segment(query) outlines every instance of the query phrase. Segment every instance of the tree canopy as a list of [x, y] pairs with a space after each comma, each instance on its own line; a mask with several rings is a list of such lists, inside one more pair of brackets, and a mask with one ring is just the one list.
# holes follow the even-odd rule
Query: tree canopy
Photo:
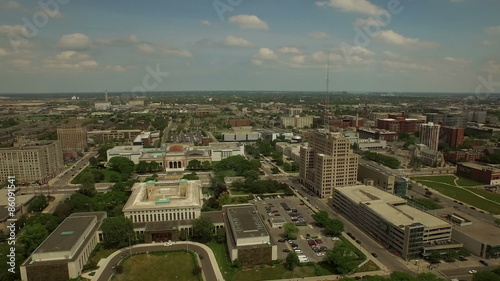
[[214, 234], [213, 233], [214, 229], [214, 225], [211, 219], [207, 217], [200, 217], [192, 221], [193, 235], [193, 239], [203, 242], [207, 242], [211, 240]]
[[109, 249], [117, 249], [125, 247], [129, 245], [129, 240], [130, 238], [130, 243], [135, 244], [135, 234], [133, 228], [132, 221], [129, 219], [122, 216], [105, 219], [102, 224], [103, 238], [102, 242], [104, 246]]

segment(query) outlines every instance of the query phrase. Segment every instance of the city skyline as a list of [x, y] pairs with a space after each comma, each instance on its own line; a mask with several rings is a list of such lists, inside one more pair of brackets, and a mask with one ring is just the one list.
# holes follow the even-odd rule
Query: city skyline
[[199, 91], [325, 91], [327, 57], [330, 61], [330, 91], [486, 93], [500, 90], [500, 52], [500, 26], [497, 19], [500, 3], [492, 1], [477, 3], [470, 0], [409, 1], [328, 0], [312, 1], [198, 1], [186, 3], [178, 1], [138, 3], [124, 0], [120, 5], [91, 1], [85, 2], [54, 0], [45, 6], [27, 1], [1, 1], [0, 14], [3, 20], [0, 27], [0, 93], [49, 93], [104, 92]]

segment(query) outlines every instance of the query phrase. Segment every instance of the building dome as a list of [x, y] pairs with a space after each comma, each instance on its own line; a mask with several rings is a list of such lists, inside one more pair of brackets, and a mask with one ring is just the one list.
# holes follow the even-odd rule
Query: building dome
[[184, 150], [182, 146], [180, 145], [175, 145], [171, 147], [170, 146], [169, 152], [180, 152]]

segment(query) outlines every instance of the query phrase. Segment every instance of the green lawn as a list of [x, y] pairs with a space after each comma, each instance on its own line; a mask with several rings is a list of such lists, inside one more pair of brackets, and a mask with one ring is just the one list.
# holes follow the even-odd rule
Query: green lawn
[[[454, 176], [424, 176], [420, 177], [411, 177], [415, 179], [427, 180], [445, 183], [456, 186], [454, 182], [455, 178]], [[476, 181], [461, 177], [458, 177], [457, 184], [460, 186], [467, 187], [471, 187], [485, 184], [477, 182]]]
[[214, 241], [210, 241], [207, 245], [211, 248], [214, 253], [215, 256], [219, 267], [226, 281], [231, 281], [235, 275], [239, 270], [238, 268], [233, 267], [232, 263], [229, 259], [229, 257], [228, 253], [226, 249], [226, 245], [221, 243], [217, 243]]
[[[426, 180], [431, 180], [436, 181], [435, 177], [415, 177], [414, 180], [435, 190], [449, 197], [454, 198], [467, 204], [478, 208], [491, 213], [496, 214], [500, 214], [500, 205], [493, 202], [488, 201], [481, 198], [473, 195], [473, 193], [455, 186], [451, 186], [444, 184], [434, 182], [430, 182]], [[485, 196], [491, 200], [497, 201], [498, 195], [488, 192], [487, 196]], [[475, 193], [483, 195], [482, 190], [474, 189], [468, 189]], [[433, 178], [435, 179], [428, 179]]]
[[492, 192], [482, 189], [471, 189], [469, 190], [479, 195], [494, 201], [498, 203], [500, 203], [500, 194]]
[[236, 189], [230, 189], [231, 196], [232, 195], [251, 195], [250, 193], [240, 190]]
[[369, 261], [357, 269], [356, 272], [363, 272], [376, 271], [381, 269], [374, 263], [374, 262], [370, 260], [371, 261]]
[[117, 250], [115, 249], [103, 249], [105, 248], [101, 246], [99, 249], [91, 259], [93, 261], [97, 264], [102, 258], [106, 258], [107, 257], [111, 254]]
[[123, 263], [124, 273], [116, 276], [112, 279], [115, 281], [161, 281], [165, 280], [188, 281], [199, 281], [199, 277], [192, 274], [193, 269], [196, 265], [192, 254], [183, 252], [168, 252], [161, 255], [153, 254], [142, 254], [133, 256], [129, 258]]
[[[308, 266], [296, 267], [293, 271], [289, 271], [285, 268], [283, 264], [279, 264], [274, 266], [266, 266], [263, 268], [258, 268], [247, 270], [243, 270], [237, 273], [232, 280], [233, 281], [254, 281], [267, 280], [286, 279], [308, 277], [316, 276], [314, 266]], [[230, 280], [226, 279], [227, 281], [232, 281]]]
[[457, 179], [457, 183], [459, 186], [468, 187], [472, 187], [480, 185], [484, 185], [484, 183], [477, 182], [473, 180], [461, 177], [459, 177], [458, 181]]

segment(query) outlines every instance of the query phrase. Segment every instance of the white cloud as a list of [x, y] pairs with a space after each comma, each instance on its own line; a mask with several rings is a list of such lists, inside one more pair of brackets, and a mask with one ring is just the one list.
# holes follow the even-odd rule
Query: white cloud
[[319, 62], [323, 64], [326, 64], [328, 60], [333, 61], [339, 61], [343, 60], [342, 56], [338, 54], [334, 53], [331, 53], [320, 51], [312, 54], [311, 57], [314, 61]]
[[233, 16], [229, 18], [229, 22], [238, 24], [241, 29], [261, 29], [268, 30], [269, 28], [267, 23], [256, 16], [254, 15], [236, 15], [238, 16]]
[[369, 18], [357, 18], [353, 24], [355, 26], [385, 26], [385, 24], [380, 20], [376, 18], [372, 17], [367, 17]]
[[458, 58], [449, 57], [445, 57], [445, 60], [449, 62], [457, 63], [461, 64], [465, 64], [469, 63], [469, 61], [464, 59]]
[[0, 25], [0, 35], [6, 35], [10, 33], [22, 34], [26, 34], [27, 32], [26, 28], [22, 25]]
[[240, 37], [237, 37], [230, 35], [228, 36], [227, 36], [223, 42], [223, 45], [227, 46], [240, 47], [250, 47], [254, 45], [249, 41], [245, 39]]
[[260, 48], [258, 54], [254, 55], [253, 57], [254, 59], [262, 61], [267, 60], [275, 61], [279, 59], [278, 58], [274, 51], [268, 48]]
[[5, 56], [7, 55], [7, 51], [5, 49], [1, 48], [0, 49], [0, 57]]
[[21, 67], [19, 68], [28, 67], [31, 65], [31, 61], [30, 60], [22, 59], [13, 59], [15, 60], [10, 60], [9, 63], [10, 64], [16, 67]]
[[383, 53], [387, 56], [391, 58], [398, 59], [396, 58], [400, 58], [403, 57], [399, 54], [389, 51], [384, 51]]
[[343, 12], [349, 12], [365, 14], [370, 15], [376, 15], [387, 14], [387, 11], [377, 6], [366, 0], [330, 0], [328, 1], [317, 1], [316, 4], [318, 6], [329, 6], [338, 9]]
[[81, 53], [74, 51], [63, 51], [53, 56], [46, 58], [43, 62], [45, 68], [57, 70], [75, 70], [73, 71], [83, 70], [87, 68], [93, 68], [98, 66], [98, 63], [89, 56], [91, 55]]
[[500, 35], [500, 26], [491, 26], [485, 29], [486, 34], [487, 33], [493, 35]]
[[290, 46], [286, 46], [281, 48], [276, 52], [283, 54], [299, 54], [303, 53], [296, 47]]
[[296, 64], [304, 64], [305, 62], [305, 58], [307, 57], [303, 55], [299, 55], [297, 56], [293, 56], [290, 60], [291, 63]]
[[319, 31], [311, 31], [306, 34], [307, 36], [316, 39], [325, 39], [331, 37], [327, 33]]
[[160, 54], [168, 56], [177, 56], [182, 57], [189, 58], [193, 57], [193, 54], [187, 50], [183, 49], [173, 48], [165, 44], [161, 43], [157, 45], [158, 46]]
[[139, 45], [138, 44], [137, 48], [140, 52], [149, 54], [154, 53], [155, 50], [154, 47], [149, 44], [144, 43]]
[[20, 9], [21, 7], [21, 6], [18, 2], [14, 1], [8, 1], [8, 2], [0, 4], [0, 9]]
[[125, 42], [132, 43], [140, 43], [140, 41], [135, 34], [134, 34], [127, 36], [124, 40]]
[[119, 65], [107, 65], [105, 68], [105, 70], [109, 71], [118, 72], [125, 72], [128, 70], [124, 67]]
[[427, 66], [414, 62], [406, 62], [390, 60], [385, 60], [381, 63], [391, 68], [404, 69], [409, 69], [427, 71], [433, 71], [432, 67]]
[[82, 33], [75, 33], [73, 34], [63, 35], [60, 39], [57, 44], [57, 47], [68, 50], [85, 50], [90, 48], [90, 41], [88, 36]]
[[208, 25], [207, 26], [211, 25], [211, 22], [207, 20], [203, 20], [201, 23], [204, 25]]
[[425, 47], [432, 47], [437, 46], [437, 44], [432, 42], [424, 41], [421, 40], [417, 38], [409, 38], [397, 33], [392, 30], [385, 30], [378, 32], [375, 36], [375, 38], [390, 44], [401, 46]]

